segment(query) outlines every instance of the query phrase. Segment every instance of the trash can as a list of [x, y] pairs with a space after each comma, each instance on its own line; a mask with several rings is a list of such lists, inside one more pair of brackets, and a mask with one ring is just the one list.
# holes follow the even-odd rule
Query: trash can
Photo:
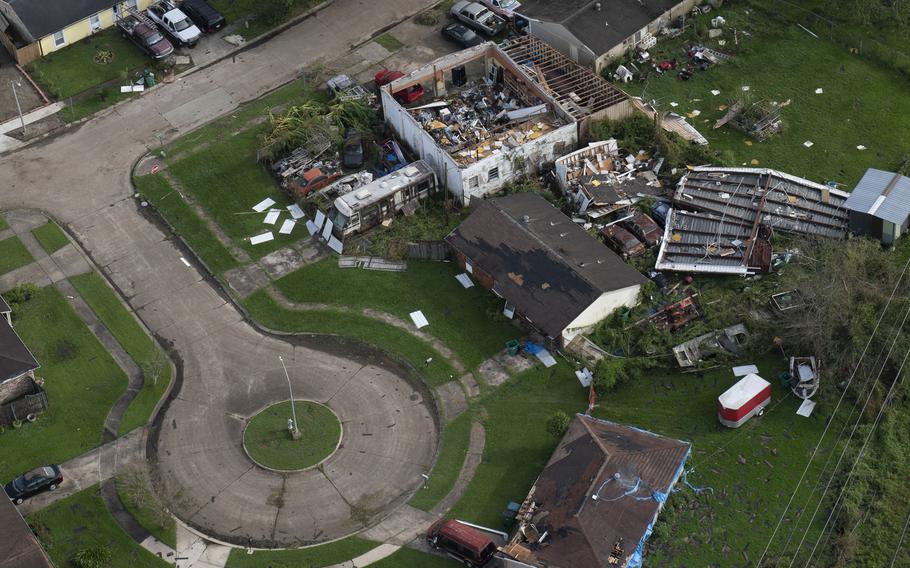
[[515, 356], [519, 354], [520, 344], [518, 340], [510, 340], [505, 343], [507, 348], [509, 356]]
[[152, 72], [148, 70], [145, 70], [143, 76], [145, 83], [146, 87], [150, 88], [155, 86], [156, 81]]
[[790, 388], [792, 376], [789, 372], [784, 371], [779, 374], [778, 378], [782, 387], [785, 388]]

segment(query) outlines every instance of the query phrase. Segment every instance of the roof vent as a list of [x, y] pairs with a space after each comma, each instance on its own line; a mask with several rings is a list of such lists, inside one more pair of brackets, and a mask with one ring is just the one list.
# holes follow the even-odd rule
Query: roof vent
[[368, 198], [372, 195], [369, 191], [364, 189], [356, 193], [355, 196], [358, 200], [363, 200]]
[[523, 215], [522, 218], [522, 222], [526, 224], [530, 223], [531, 220], [529, 215]]

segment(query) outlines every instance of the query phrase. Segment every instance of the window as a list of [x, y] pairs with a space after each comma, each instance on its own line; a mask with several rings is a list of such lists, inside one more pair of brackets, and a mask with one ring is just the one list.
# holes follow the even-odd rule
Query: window
[[63, 31], [58, 31], [53, 35], [54, 45], [56, 47], [60, 47], [66, 43]]
[[92, 32], [98, 32], [101, 28], [101, 23], [100, 14], [95, 14], [90, 17], [90, 25]]
[[494, 180], [499, 179], [499, 171], [498, 167], [494, 167], [489, 170], [488, 175], [488, 180], [490, 181]]
[[471, 188], [475, 188], [479, 187], [479, 176], [475, 176], [469, 179], [469, 187]]

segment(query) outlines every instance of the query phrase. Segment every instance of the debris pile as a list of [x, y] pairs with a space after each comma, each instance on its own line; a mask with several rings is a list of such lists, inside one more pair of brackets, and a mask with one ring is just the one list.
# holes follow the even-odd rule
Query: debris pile
[[537, 100], [526, 100], [526, 95], [518, 94], [506, 86], [491, 84], [484, 80], [469, 83], [464, 89], [428, 104], [408, 109], [437, 143], [449, 153], [460, 166], [467, 166], [488, 156], [511, 150], [538, 138], [564, 124], [550, 110], [549, 106]]

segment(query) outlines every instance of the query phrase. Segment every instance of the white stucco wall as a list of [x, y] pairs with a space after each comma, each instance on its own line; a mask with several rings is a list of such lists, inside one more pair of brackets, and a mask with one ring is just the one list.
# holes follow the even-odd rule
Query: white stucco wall
[[563, 345], [567, 345], [576, 335], [590, 331], [597, 324], [607, 317], [618, 308], [636, 306], [641, 285], [635, 285], [626, 288], [604, 293], [564, 329], [562, 333], [562, 339]]

